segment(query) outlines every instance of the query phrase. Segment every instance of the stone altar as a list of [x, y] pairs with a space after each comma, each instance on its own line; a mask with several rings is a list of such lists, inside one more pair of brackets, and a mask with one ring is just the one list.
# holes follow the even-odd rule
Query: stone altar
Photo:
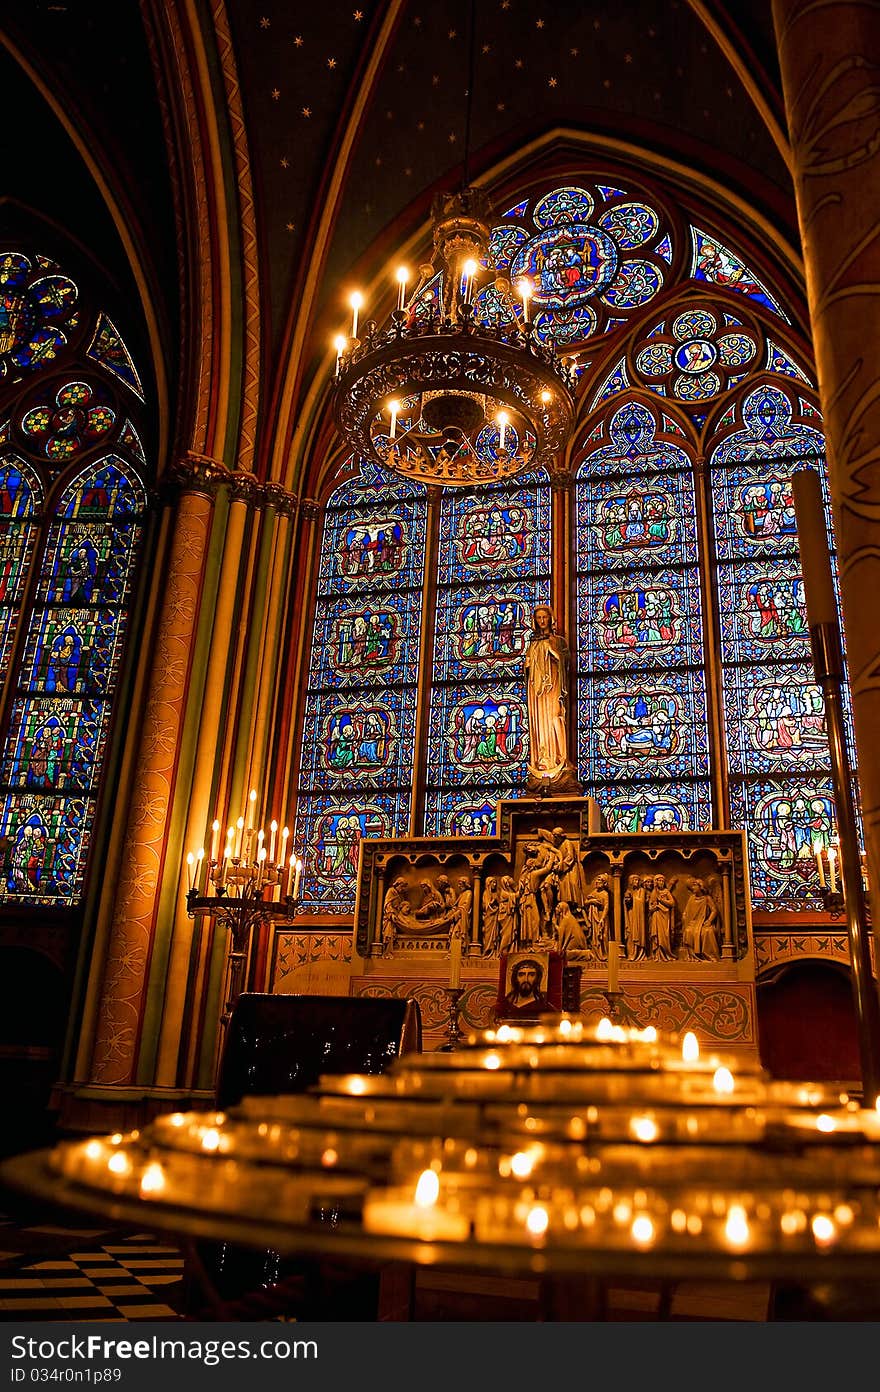
[[623, 1013], [637, 1023], [678, 1030], [694, 1029], [702, 1041], [756, 1051], [755, 962], [747, 878], [745, 833], [733, 831], [602, 833], [598, 804], [586, 797], [507, 800], [498, 803], [497, 834], [490, 837], [365, 839], [362, 846], [356, 907], [352, 991], [356, 994], [412, 994], [421, 1003], [428, 1047], [439, 1041], [446, 1012], [452, 936], [461, 937], [463, 1025], [478, 1027], [491, 1023], [498, 985], [499, 958], [507, 952], [527, 949], [563, 952], [568, 964], [581, 966], [581, 1011], [588, 1019], [607, 1013], [608, 942], [618, 942]]

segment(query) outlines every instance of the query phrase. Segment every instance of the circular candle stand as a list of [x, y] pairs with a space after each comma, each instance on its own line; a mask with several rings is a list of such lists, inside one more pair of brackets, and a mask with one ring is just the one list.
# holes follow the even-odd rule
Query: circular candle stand
[[754, 1059], [699, 1047], [695, 1040], [603, 1020], [593, 1026], [574, 1014], [459, 1035], [459, 988], [450, 988], [449, 1048], [398, 1057], [385, 1073], [326, 1076], [306, 1094], [247, 1098], [228, 1112], [184, 1112], [161, 1115], [141, 1131], [63, 1141], [55, 1149], [6, 1161], [2, 1177], [19, 1189], [112, 1218], [191, 1237], [209, 1237], [293, 1255], [373, 1263], [397, 1262], [531, 1278], [558, 1285], [559, 1311], [571, 1293], [612, 1279], [778, 1281], [803, 1294], [802, 1310], [833, 1286], [840, 1298], [823, 1317], [846, 1318], [853, 1294], [880, 1315], [880, 1114], [829, 1083], [771, 1080]]

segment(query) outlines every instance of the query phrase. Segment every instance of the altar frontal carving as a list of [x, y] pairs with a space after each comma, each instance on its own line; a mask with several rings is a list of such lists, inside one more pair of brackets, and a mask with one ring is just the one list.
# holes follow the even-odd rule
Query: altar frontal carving
[[447, 953], [452, 936], [460, 937], [464, 957], [487, 961], [518, 952], [560, 952], [568, 962], [597, 966], [607, 961], [609, 941], [619, 943], [621, 960], [669, 971], [676, 964], [735, 964], [751, 952], [751, 929], [746, 882], [743, 832], [600, 833], [597, 805], [587, 798], [509, 800], [499, 804], [498, 835], [489, 837], [384, 839], [363, 841], [356, 915], [358, 952], [365, 957], [395, 958], [399, 967], [413, 954]]

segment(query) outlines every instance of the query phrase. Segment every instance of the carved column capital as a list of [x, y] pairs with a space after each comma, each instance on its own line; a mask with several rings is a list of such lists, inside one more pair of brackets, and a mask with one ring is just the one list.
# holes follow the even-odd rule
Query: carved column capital
[[299, 513], [303, 520], [310, 523], [317, 521], [321, 515], [322, 509], [320, 504], [317, 500], [309, 498], [301, 498], [299, 501]]
[[172, 464], [168, 474], [169, 482], [181, 491], [200, 493], [211, 498], [215, 498], [218, 490], [229, 478], [229, 471], [222, 462], [194, 451], [187, 451], [183, 457]]

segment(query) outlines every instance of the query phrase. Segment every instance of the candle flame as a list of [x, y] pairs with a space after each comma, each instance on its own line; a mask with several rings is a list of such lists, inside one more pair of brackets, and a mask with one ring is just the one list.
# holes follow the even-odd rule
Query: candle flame
[[715, 1091], [721, 1094], [731, 1094], [734, 1090], [734, 1079], [730, 1070], [725, 1067], [721, 1067], [716, 1070], [713, 1076], [713, 1087]]
[[742, 1246], [748, 1243], [750, 1232], [745, 1209], [739, 1205], [732, 1205], [728, 1211], [725, 1227], [725, 1234], [729, 1243], [734, 1246]]
[[439, 1175], [433, 1169], [426, 1169], [420, 1174], [415, 1191], [415, 1202], [419, 1207], [428, 1208], [435, 1205], [439, 1196], [440, 1188]]
[[685, 1034], [682, 1044], [682, 1060], [689, 1063], [696, 1062], [699, 1058], [699, 1045], [695, 1032], [689, 1031]]
[[549, 1225], [549, 1215], [546, 1208], [541, 1205], [532, 1205], [526, 1217], [526, 1227], [533, 1236], [540, 1236], [545, 1233]]
[[349, 304], [352, 309], [359, 309], [363, 303], [363, 297], [361, 293], [357, 291], [353, 291], [349, 298]]

